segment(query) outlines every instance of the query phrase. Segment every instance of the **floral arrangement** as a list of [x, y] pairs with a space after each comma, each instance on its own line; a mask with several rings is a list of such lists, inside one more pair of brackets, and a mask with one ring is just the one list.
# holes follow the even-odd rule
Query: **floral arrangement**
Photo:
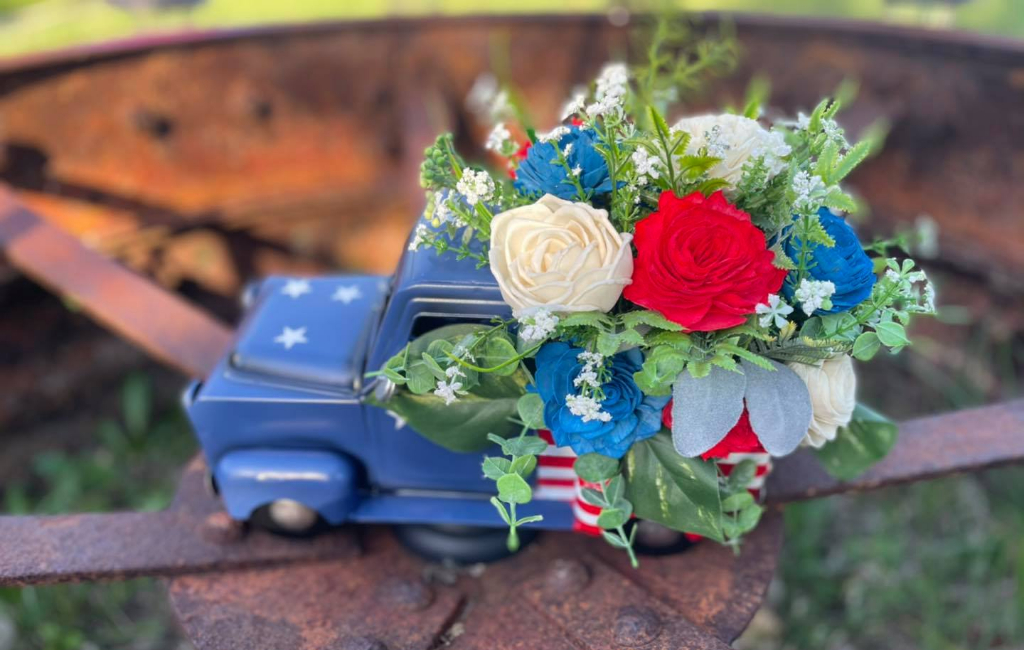
[[517, 528], [540, 518], [520, 515], [534, 496], [528, 479], [550, 444], [573, 451], [584, 501], [598, 512], [594, 529], [635, 558], [628, 522], [635, 517], [732, 545], [756, 525], [762, 509], [756, 497], [771, 460], [804, 446], [814, 448], [829, 471], [847, 479], [882, 457], [895, 440], [895, 425], [855, 402], [855, 360], [867, 361], [883, 348], [895, 354], [910, 343], [905, 329], [914, 314], [934, 314], [934, 290], [912, 260], [900, 256], [897, 239], [863, 245], [845, 215], [858, 207], [840, 183], [872, 152], [876, 138], [851, 144], [835, 119], [842, 102], [828, 99], [794, 120], [765, 118], [756, 99], [739, 112], [684, 117], [678, 97], [697, 83], [690, 72], [728, 58], [727, 44], [703, 44], [697, 54], [664, 53], [665, 29], [659, 26], [645, 66], [609, 63], [589, 89], [569, 99], [558, 126], [539, 134], [496, 84], [475, 90], [472, 98], [497, 120], [485, 146], [504, 169], [494, 173], [466, 162], [446, 134], [428, 149], [421, 173], [428, 206], [409, 249], [473, 259], [490, 269], [514, 317], [487, 326], [446, 326], [414, 341], [379, 371], [398, 387], [383, 406], [406, 418], [418, 432], [451, 449], [470, 452], [498, 444], [504, 456], [487, 456], [481, 471], [496, 482], [495, 508], [510, 529], [509, 548], [518, 546]]

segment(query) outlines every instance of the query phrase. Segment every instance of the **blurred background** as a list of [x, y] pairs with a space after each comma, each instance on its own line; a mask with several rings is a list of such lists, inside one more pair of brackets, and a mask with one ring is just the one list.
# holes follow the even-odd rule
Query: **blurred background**
[[[347, 0], [0, 0], [0, 179], [37, 211], [92, 246], [231, 321], [239, 315], [237, 296], [247, 279], [274, 272], [391, 271], [423, 201], [416, 182], [420, 152], [437, 132], [452, 128], [464, 150], [478, 153], [487, 128], [464, 103], [472, 84], [486, 71], [517, 84], [545, 127], [575, 84], [589, 80], [607, 57], [631, 53], [619, 30], [641, 6], [595, 0], [562, 0], [562, 17], [536, 18], [552, 4], [538, 0]], [[771, 83], [771, 109], [793, 114], [840, 87], [859, 89], [841, 123], [854, 134], [881, 119], [890, 127], [887, 149], [850, 179], [866, 204], [860, 228], [875, 236], [902, 236], [939, 286], [940, 318], [916, 328], [913, 348], [862, 368], [862, 399], [898, 419], [1007, 399], [1024, 392], [1024, 11], [1020, 0], [701, 0], [676, 3], [683, 10], [733, 12], [743, 55], [737, 71], [692, 99], [692, 109], [740, 102], [752, 78]], [[767, 603], [737, 647], [754, 649], [1024, 648], [1024, 469], [1002, 469], [851, 497], [834, 498], [787, 507], [785, 556]], [[197, 449], [176, 401], [184, 381], [90, 321], [77, 308], [24, 279], [0, 259], [0, 513], [15, 514], [162, 508], [169, 502], [179, 469]], [[0, 590], [0, 650], [107, 648], [184, 649], [158, 581], [137, 582]], [[513, 13], [520, 18], [439, 20], [428, 17]], [[398, 17], [426, 18], [423, 22], [392, 23]]]

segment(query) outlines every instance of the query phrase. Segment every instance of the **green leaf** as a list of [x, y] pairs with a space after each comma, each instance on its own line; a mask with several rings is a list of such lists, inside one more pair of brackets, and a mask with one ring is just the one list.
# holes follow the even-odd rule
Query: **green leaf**
[[605, 499], [614, 507], [618, 507], [617, 503], [623, 501], [623, 497], [625, 493], [625, 482], [620, 473], [609, 480], [604, 489]]
[[609, 479], [619, 474], [620, 468], [620, 461], [598, 453], [589, 453], [578, 457], [575, 462], [574, 467], [576, 474], [585, 481], [596, 483]]
[[606, 542], [617, 548], [626, 548], [629, 544], [625, 541], [616, 533], [610, 533], [606, 530], [602, 530], [601, 533]]
[[696, 379], [700, 379], [708, 376], [711, 372], [712, 366], [709, 362], [692, 362], [686, 365], [687, 370], [692, 377]]
[[503, 476], [497, 480], [498, 498], [507, 503], [523, 504], [531, 502], [532, 497], [532, 490], [523, 477], [515, 473], [511, 473]]
[[864, 332], [855, 340], [852, 352], [852, 355], [856, 358], [863, 361], [868, 361], [879, 351], [881, 344], [879, 336], [874, 332]]
[[493, 373], [500, 376], [508, 376], [517, 372], [519, 364], [507, 362], [518, 356], [514, 343], [506, 335], [498, 334], [489, 336], [482, 346], [482, 350], [477, 356], [476, 364], [482, 368], [493, 368], [508, 363], [503, 367]]
[[597, 312], [574, 312], [561, 319], [559, 323], [559, 328], [583, 326], [597, 328], [608, 328], [611, 324], [610, 319], [604, 314]]
[[656, 349], [661, 346], [665, 346], [678, 351], [684, 352], [692, 347], [692, 339], [688, 334], [680, 332], [667, 332], [663, 331], [654, 334], [648, 337], [648, 344]]
[[629, 515], [622, 510], [616, 509], [606, 509], [601, 512], [597, 519], [596, 523], [599, 528], [606, 529], [615, 529], [625, 524], [629, 520]]
[[588, 504], [600, 507], [607, 507], [609, 504], [601, 492], [592, 488], [583, 488], [581, 495], [583, 500]]
[[737, 518], [737, 523], [741, 534], [749, 532], [757, 526], [763, 512], [763, 507], [757, 504], [753, 504], [741, 510]]
[[434, 374], [428, 366], [420, 360], [418, 360], [409, 365], [408, 372], [408, 390], [417, 395], [422, 395], [432, 393], [436, 386], [436, 380]]
[[865, 139], [854, 145], [831, 171], [829, 180], [831, 185], [837, 183], [844, 179], [849, 173], [872, 153], [873, 145], [872, 141]]
[[817, 456], [825, 468], [831, 475], [840, 480], [851, 480], [887, 455], [895, 443], [898, 435], [898, 426], [883, 416], [863, 405], [857, 404], [850, 424], [839, 429], [836, 439], [817, 451]]
[[717, 345], [720, 350], [733, 354], [760, 367], [770, 371], [774, 371], [775, 367], [770, 360], [760, 355], [749, 350], [733, 344], [727, 343]]
[[526, 393], [517, 401], [517, 411], [520, 418], [527, 427], [531, 429], [545, 429], [543, 418], [544, 410], [544, 403], [542, 398], [536, 393]]
[[727, 485], [730, 492], [737, 492], [741, 490], [745, 490], [750, 483], [756, 476], [757, 467], [755, 461], [747, 459], [741, 462], [734, 467], [727, 478]]
[[725, 512], [737, 512], [756, 504], [753, 495], [746, 491], [742, 491], [731, 495], [722, 501], [722, 510]]
[[463, 396], [450, 405], [445, 405], [443, 400], [429, 393], [419, 395], [404, 391], [398, 391], [387, 401], [385, 407], [404, 419], [417, 433], [447, 449], [458, 452], [469, 452], [482, 451], [488, 447], [487, 433], [492, 432], [502, 438], [518, 435], [521, 427], [509, 419], [516, 413], [516, 404], [519, 394], [506, 398], [483, 397], [473, 393]]
[[620, 344], [619, 336], [616, 334], [606, 332], [602, 332], [598, 337], [597, 342], [597, 351], [604, 356], [609, 357], [613, 355], [618, 351]]
[[501, 517], [507, 525], [511, 526], [512, 522], [510, 516], [507, 511], [505, 507], [497, 497], [491, 497], [490, 501], [498, 511]]
[[695, 533], [722, 542], [722, 507], [720, 499], [717, 470], [714, 463], [683, 457], [675, 451], [669, 434], [662, 432], [653, 437], [634, 444], [623, 463], [626, 482], [626, 495], [638, 517], [655, 521], [678, 531]]
[[671, 394], [672, 384], [685, 366], [687, 359], [685, 355], [668, 345], [661, 345], [649, 352], [640, 371], [634, 373], [634, 380], [642, 391], [647, 394], [661, 396]]
[[670, 321], [659, 312], [650, 310], [641, 310], [624, 313], [620, 318], [620, 322], [627, 328], [634, 328], [641, 324], [663, 330], [675, 332], [681, 331], [683, 327], [677, 323]]
[[892, 348], [899, 348], [910, 344], [910, 342], [906, 334], [905, 328], [898, 323], [892, 322], [878, 324], [875, 329], [881, 343]]
[[[409, 386], [397, 391], [385, 402], [378, 401], [371, 395], [366, 399], [369, 403], [386, 408], [406, 420], [416, 432], [445, 448], [459, 452], [475, 452], [488, 448], [488, 432], [504, 438], [517, 435], [521, 428], [509, 419], [517, 415], [517, 403], [531, 380], [529, 373], [518, 364], [513, 364], [513, 373], [507, 376], [499, 376], [495, 373], [481, 374], [469, 393], [450, 405], [445, 405], [442, 399], [432, 394], [433, 386], [417, 393]], [[411, 342], [407, 348], [388, 361], [387, 367], [400, 367], [406, 357], [420, 369], [422, 385], [416, 388], [425, 388], [425, 376], [433, 377], [420, 357], [434, 341], [443, 340], [455, 343], [471, 340], [489, 328], [483, 325], [465, 324], [442, 327], [429, 332]], [[464, 369], [467, 376], [475, 374], [469, 369]]]
[[505, 458], [497, 457], [485, 457], [482, 466], [484, 475], [489, 479], [496, 481], [510, 471], [511, 461]]
[[549, 446], [546, 441], [539, 437], [535, 436], [528, 436], [516, 437], [506, 439], [500, 442], [504, 454], [511, 456], [519, 456], [536, 455], [545, 452]]
[[511, 464], [510, 471], [514, 472], [524, 478], [527, 478], [537, 466], [537, 458], [533, 455], [518, 456]]
[[516, 523], [517, 526], [522, 526], [527, 524], [534, 523], [542, 522], [544, 519], [542, 515], [534, 515], [525, 517], [519, 519]]
[[445, 371], [432, 356], [425, 352], [420, 356], [423, 362], [437, 380], [442, 380], [446, 379]]
[[646, 341], [643, 335], [634, 329], [626, 329], [619, 333], [620, 346], [640, 346], [644, 345]]

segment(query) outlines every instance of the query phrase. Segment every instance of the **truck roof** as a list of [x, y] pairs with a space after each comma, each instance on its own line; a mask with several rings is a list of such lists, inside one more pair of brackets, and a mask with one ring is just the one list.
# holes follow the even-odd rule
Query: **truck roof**
[[[395, 275], [395, 292], [417, 285], [453, 285], [493, 289], [497, 289], [497, 283], [488, 265], [478, 269], [476, 260], [468, 258], [461, 260], [451, 251], [439, 255], [436, 251], [429, 249], [411, 251], [407, 249], [400, 262]], [[474, 239], [470, 246], [471, 250], [479, 252], [484, 250], [483, 243]], [[416, 226], [425, 225], [433, 229], [430, 224], [421, 219]]]

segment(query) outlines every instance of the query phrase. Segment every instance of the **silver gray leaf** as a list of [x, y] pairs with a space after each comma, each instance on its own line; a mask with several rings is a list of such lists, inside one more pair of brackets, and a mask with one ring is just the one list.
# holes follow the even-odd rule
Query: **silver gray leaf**
[[709, 450], [722, 440], [737, 423], [742, 415], [746, 378], [743, 374], [714, 366], [706, 377], [695, 379], [686, 370], [676, 378], [673, 388], [672, 425], [673, 446], [684, 457], [695, 457]]
[[745, 397], [751, 425], [762, 445], [773, 456], [784, 456], [794, 451], [807, 433], [812, 417], [811, 399], [806, 386], [799, 376], [783, 364], [773, 361], [776, 371], [769, 371], [743, 360], [741, 364], [747, 378]]

